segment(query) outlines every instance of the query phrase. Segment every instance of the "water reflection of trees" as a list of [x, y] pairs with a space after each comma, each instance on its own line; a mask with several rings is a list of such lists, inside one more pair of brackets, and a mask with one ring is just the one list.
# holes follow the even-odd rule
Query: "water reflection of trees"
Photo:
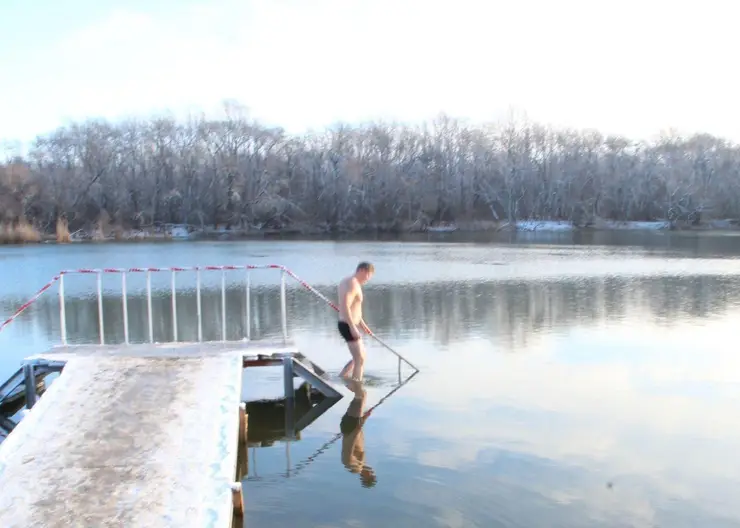
[[[601, 278], [553, 281], [467, 282], [431, 283], [397, 286], [368, 287], [366, 292], [367, 318], [376, 333], [400, 339], [420, 337], [444, 344], [476, 335], [502, 340], [514, 347], [525, 344], [532, 335], [544, 329], [595, 324], [632, 315], [659, 324], [672, 324], [688, 317], [703, 317], [724, 312], [740, 299], [740, 282], [729, 278], [698, 276], [694, 277]], [[334, 332], [335, 313], [310, 293], [304, 290], [288, 289], [289, 325], [291, 329], [311, 330], [319, 333]], [[251, 328], [253, 337], [279, 336], [281, 332], [279, 292], [276, 287], [259, 287], [251, 292]], [[96, 342], [98, 338], [98, 316], [96, 299], [89, 298], [68, 298], [66, 308], [68, 338], [73, 342]], [[203, 339], [221, 339], [221, 291], [205, 290], [202, 295]], [[177, 296], [178, 336], [180, 340], [197, 340], [196, 298], [194, 292], [185, 292]], [[245, 292], [241, 289], [227, 290], [227, 339], [238, 339], [245, 335]], [[40, 326], [52, 334], [59, 334], [58, 302], [54, 296], [40, 299], [35, 310], [23, 316], [26, 320], [18, 323]], [[157, 293], [152, 301], [154, 337], [158, 342], [172, 340], [171, 298], [168, 293]], [[128, 298], [130, 339], [135, 342], [148, 340], [146, 297], [139, 295]], [[120, 296], [104, 299], [105, 337], [107, 342], [123, 342], [123, 314]]]

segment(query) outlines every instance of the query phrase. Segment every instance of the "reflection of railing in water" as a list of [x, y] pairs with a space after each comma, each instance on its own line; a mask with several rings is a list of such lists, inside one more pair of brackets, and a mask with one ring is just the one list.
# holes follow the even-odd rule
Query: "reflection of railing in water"
[[[340, 432], [335, 435], [329, 440], [322, 445], [310, 455], [291, 467], [290, 454], [290, 439], [286, 439], [286, 459], [287, 465], [285, 473], [270, 475], [263, 477], [256, 474], [256, 448], [252, 447], [252, 453], [250, 459], [250, 467], [252, 468], [253, 476], [248, 476], [244, 480], [264, 483], [265, 482], [277, 482], [286, 478], [291, 478], [296, 476], [344, 435]], [[364, 422], [372, 412], [402, 387], [409, 383], [420, 371], [414, 371], [407, 378], [396, 385], [375, 404], [363, 413], [361, 420]], [[288, 422], [292, 419], [290, 413], [286, 413], [286, 431], [295, 430], [296, 426]], [[322, 415], [328, 408], [320, 411]], [[320, 402], [316, 407], [321, 406]]]

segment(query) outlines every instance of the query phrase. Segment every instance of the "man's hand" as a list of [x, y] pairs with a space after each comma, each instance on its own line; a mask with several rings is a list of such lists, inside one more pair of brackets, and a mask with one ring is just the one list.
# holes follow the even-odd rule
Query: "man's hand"
[[360, 322], [360, 325], [362, 329], [366, 334], [371, 335], [372, 333], [371, 331], [364, 321], [364, 320]]
[[350, 331], [354, 339], [360, 339], [361, 336], [358, 329], [356, 325], [351, 325], [350, 327]]

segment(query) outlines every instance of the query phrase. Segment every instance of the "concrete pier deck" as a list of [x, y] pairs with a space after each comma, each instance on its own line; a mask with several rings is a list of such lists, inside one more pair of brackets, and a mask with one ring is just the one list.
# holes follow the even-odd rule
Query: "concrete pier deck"
[[69, 349], [48, 354], [67, 362], [62, 373], [0, 447], [0, 524], [3, 528], [110, 527], [229, 527], [233, 518], [232, 489], [236, 469], [239, 431], [239, 411], [244, 350], [195, 347], [190, 353], [176, 354], [171, 343], [166, 354], [154, 352], [151, 345], [135, 350], [82, 353]]

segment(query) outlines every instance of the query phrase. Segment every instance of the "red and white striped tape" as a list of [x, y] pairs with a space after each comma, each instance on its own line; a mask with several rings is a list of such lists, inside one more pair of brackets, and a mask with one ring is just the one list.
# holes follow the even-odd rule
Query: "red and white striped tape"
[[61, 274], [54, 277], [37, 292], [36, 294], [20, 307], [16, 311], [16, 312], [0, 324], [0, 333], [7, 326], [12, 322], [24, 311], [30, 306], [43, 294], [55, 283], [61, 278]]
[[122, 273], [168, 272], [208, 271], [221, 271], [240, 270], [263, 269], [280, 269], [288, 272], [287, 268], [281, 265], [273, 264], [267, 265], [235, 265], [213, 266], [168, 267], [149, 267], [143, 268], [139, 267], [125, 268], [83, 268], [64, 270], [59, 275], [78, 274], [96, 274], [103, 273], [107, 274]]

